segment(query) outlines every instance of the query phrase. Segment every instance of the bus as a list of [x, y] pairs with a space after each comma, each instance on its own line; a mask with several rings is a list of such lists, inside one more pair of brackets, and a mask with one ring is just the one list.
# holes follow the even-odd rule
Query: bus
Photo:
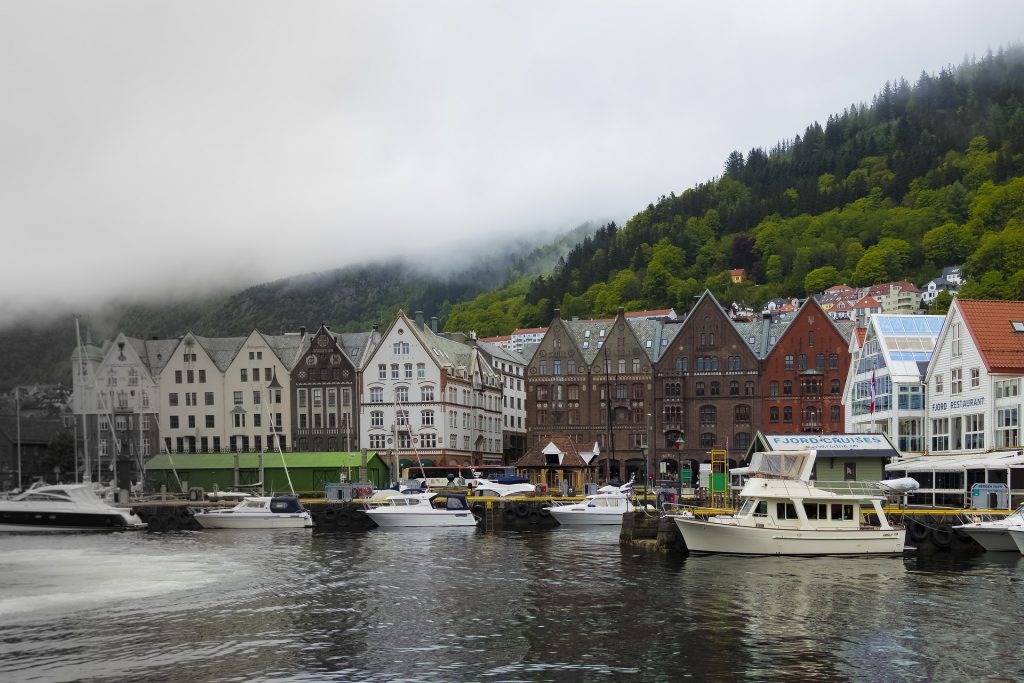
[[490, 465], [466, 466], [423, 466], [413, 465], [401, 469], [402, 482], [421, 482], [426, 481], [428, 488], [443, 488], [451, 486], [462, 488], [468, 487], [474, 479], [487, 479], [491, 481], [507, 481], [512, 478], [520, 482], [527, 482], [525, 478], [516, 476], [514, 467]]

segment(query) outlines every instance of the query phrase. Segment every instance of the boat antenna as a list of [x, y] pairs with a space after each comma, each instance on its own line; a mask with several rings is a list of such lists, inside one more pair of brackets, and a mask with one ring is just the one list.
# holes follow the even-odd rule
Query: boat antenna
[[[282, 467], [285, 472], [291, 494], [296, 495], [283, 452], [280, 446], [280, 437], [277, 435], [275, 422], [269, 408], [269, 403], [272, 399], [272, 391], [270, 387], [276, 377], [276, 367], [273, 373], [271, 379], [267, 380], [267, 401], [261, 403], [271, 429], [271, 433], [278, 436], [275, 440], [275, 448], [281, 459]], [[265, 444], [261, 443], [261, 450], [260, 457], [262, 466], [265, 448]], [[261, 470], [261, 482], [263, 478], [263, 474]]]
[[79, 320], [78, 316], [74, 317], [78, 355], [75, 374], [79, 377], [81, 392], [78, 397], [78, 404], [81, 411], [83, 430], [84, 472], [84, 483], [91, 483], [91, 455], [89, 449], [88, 423], [86, 409], [86, 376]]

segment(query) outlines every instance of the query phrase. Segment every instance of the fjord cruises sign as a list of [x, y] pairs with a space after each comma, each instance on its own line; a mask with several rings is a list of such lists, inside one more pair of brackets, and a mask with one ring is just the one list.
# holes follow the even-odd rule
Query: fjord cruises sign
[[875, 434], [857, 434], [809, 435], [789, 434], [785, 435], [763, 435], [771, 450], [799, 450], [814, 449], [821, 451], [882, 450], [887, 450], [892, 448], [891, 444], [884, 436]]

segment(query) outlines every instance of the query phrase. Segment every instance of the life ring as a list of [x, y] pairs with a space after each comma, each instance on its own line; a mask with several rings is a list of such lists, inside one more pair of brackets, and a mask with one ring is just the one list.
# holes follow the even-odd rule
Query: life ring
[[537, 492], [543, 495], [547, 493], [548, 492], [548, 488], [547, 484], [543, 483], [541, 483], [537, 485]]
[[912, 541], [917, 542], [921, 542], [927, 539], [929, 535], [929, 528], [914, 519], [907, 524], [907, 534]]
[[530, 510], [527, 516], [528, 522], [531, 524], [539, 524], [541, 520], [541, 516], [539, 510]]
[[485, 508], [483, 504], [479, 503], [475, 503], [471, 508], [472, 513], [476, 516], [483, 516], [485, 513]]
[[179, 529], [179, 521], [177, 517], [171, 516], [167, 516], [164, 521], [164, 528], [168, 531], [175, 531]]
[[949, 547], [953, 536], [952, 532], [949, 528], [937, 527], [931, 530], [931, 540], [934, 545], [939, 548], [944, 548]]
[[339, 527], [348, 527], [351, 523], [351, 516], [348, 512], [344, 511], [339, 511], [336, 518], [336, 522]]
[[516, 505], [515, 511], [516, 515], [522, 517], [526, 517], [529, 512], [529, 506], [525, 503], [520, 503]]
[[515, 509], [511, 507], [505, 507], [503, 510], [503, 516], [507, 521], [511, 521], [515, 518], [517, 514]]

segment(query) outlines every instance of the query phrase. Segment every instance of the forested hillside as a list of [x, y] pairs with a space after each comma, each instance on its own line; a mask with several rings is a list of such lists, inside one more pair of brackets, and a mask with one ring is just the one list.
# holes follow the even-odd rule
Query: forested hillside
[[[1015, 47], [930, 74], [922, 73], [913, 85], [902, 78], [885, 86], [869, 105], [853, 105], [772, 148], [729, 153], [721, 176], [677, 194], [664, 195], [621, 226], [609, 223], [576, 246], [549, 275], [519, 280], [508, 287], [453, 307], [447, 329], [474, 329], [483, 334], [506, 333], [516, 327], [547, 325], [556, 306], [564, 316], [609, 316], [621, 305], [634, 309], [669, 307], [686, 312], [705, 286], [723, 300], [741, 300], [755, 306], [777, 296], [804, 296], [844, 281], [855, 286], [902, 278], [919, 285], [940, 274], [942, 266], [963, 264], [969, 281], [961, 296], [1024, 299], [1024, 48]], [[745, 268], [748, 282], [732, 285], [727, 271], [733, 268]]]
[[[571, 247], [594, 232], [594, 225], [585, 223], [541, 247], [524, 240], [496, 245], [493, 253], [479, 255], [470, 267], [445, 269], [443, 263], [427, 267], [403, 261], [368, 264], [284, 279], [239, 291], [174, 303], [158, 302], [129, 306], [98, 303], [96, 310], [82, 316], [83, 335], [88, 334], [98, 343], [122, 330], [130, 336], [172, 338], [190, 331], [206, 336], [228, 336], [249, 334], [254, 328], [273, 335], [325, 322], [335, 331], [369, 330], [375, 323], [386, 324], [400, 307], [408, 311], [422, 310], [429, 316], [445, 317], [453, 304], [509, 283], [550, 271]], [[24, 320], [0, 332], [0, 390], [7, 390], [18, 384], [70, 382], [70, 355], [75, 345], [74, 322], [70, 315], [50, 321]]]

